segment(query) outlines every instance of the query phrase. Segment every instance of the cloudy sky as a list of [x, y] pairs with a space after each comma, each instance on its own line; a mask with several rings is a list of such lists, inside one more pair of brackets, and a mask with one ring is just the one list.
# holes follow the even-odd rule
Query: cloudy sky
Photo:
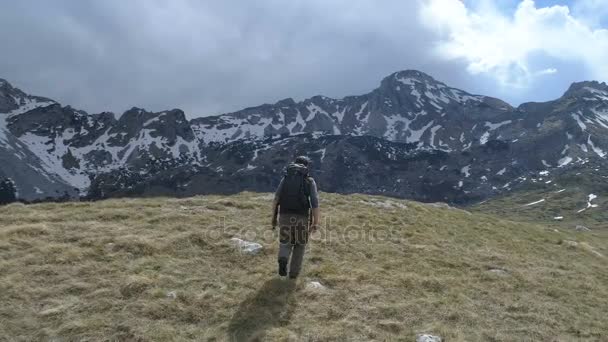
[[527, 101], [540, 101], [559, 97], [571, 82], [590, 79], [608, 82], [608, 0], [553, 1], [549, 0], [258, 0], [81, 0], [0, 0], [0, 76], [29, 93], [42, 95], [90, 112], [109, 110], [119, 113], [133, 106], [159, 111], [169, 108], [183, 108], [190, 117], [212, 115], [291, 97], [299, 100], [318, 94], [335, 97], [365, 93], [376, 87], [382, 78], [395, 71], [407, 69], [421, 70], [448, 84], [472, 92], [499, 97], [515, 105]]

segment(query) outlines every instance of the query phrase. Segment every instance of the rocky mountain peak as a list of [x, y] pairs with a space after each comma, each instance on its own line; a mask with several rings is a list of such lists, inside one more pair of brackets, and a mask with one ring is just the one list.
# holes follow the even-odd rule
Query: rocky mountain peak
[[296, 103], [293, 98], [287, 98], [276, 102], [275, 106], [280, 107], [291, 107], [296, 105]]
[[28, 95], [18, 88], [14, 87], [11, 83], [5, 80], [0, 78], [0, 98], [7, 97], [11, 97], [16, 101], [14, 102], [19, 102], [23, 98], [38, 98], [48, 100], [48, 99]]
[[0, 113], [7, 113], [17, 108], [18, 106], [17, 102], [22, 95], [20, 91], [12, 86], [10, 83], [3, 79], [0, 79]]
[[411, 78], [416, 79], [421, 81], [425, 81], [437, 83], [440, 83], [431, 76], [423, 72], [416, 70], [410, 69], [406, 69], [408, 70], [404, 70], [396, 72], [388, 76], [387, 78], [393, 77], [394, 78]]
[[17, 92], [22, 93], [19, 89], [14, 87], [11, 83], [4, 79], [0, 78], [0, 96], [3, 94], [9, 94]]
[[125, 112], [110, 130], [108, 134], [113, 135], [111, 142], [112, 144], [123, 146], [133, 141], [146, 141], [151, 144], [156, 141], [154, 144], [158, 146], [166, 144], [172, 147], [180, 138], [184, 141], [192, 142], [195, 138], [190, 123], [186, 118], [185, 114], [181, 109], [176, 109], [159, 112], [149, 112], [141, 108], [134, 107]]
[[7, 87], [12, 87], [9, 82], [4, 79], [0, 78], [0, 89], [9, 88]]
[[578, 82], [572, 83], [568, 90], [565, 93], [563, 97], [566, 98], [577, 98], [594, 97], [598, 96], [605, 97], [604, 100], [608, 100], [608, 85], [604, 82], [601, 83], [597, 81], [584, 81], [582, 82]]
[[145, 109], [136, 107], [132, 107], [132, 108], [124, 112], [122, 116], [121, 115], [121, 120], [129, 121], [145, 115], [148, 113]]
[[443, 83], [437, 81], [430, 76], [422, 72], [415, 70], [405, 70], [403, 71], [396, 72], [384, 78], [381, 83], [380, 89], [385, 90], [394, 91], [396, 88], [398, 92], [401, 88], [406, 89], [408, 88], [403, 88], [403, 85], [409, 85], [411, 86], [419, 84], [420, 85], [427, 85], [433, 87], [438, 84], [445, 86]]
[[14, 116], [19, 115], [40, 107], [45, 107], [56, 103], [55, 101], [42, 97], [29, 95], [17, 88], [13, 87], [10, 83], [3, 79], [0, 79], [0, 113], [7, 114], [10, 116]]
[[183, 110], [179, 109], [173, 109], [164, 112], [167, 117], [181, 123], [182, 122], [187, 121], [186, 118], [185, 113]]
[[[395, 94], [399, 97], [405, 97], [417, 108], [428, 107], [424, 110], [434, 108], [440, 111], [448, 105], [454, 104], [463, 105], [470, 101], [477, 102], [485, 102], [488, 98], [484, 96], [473, 95], [459, 89], [453, 88], [435, 79], [429, 75], [416, 70], [404, 70], [392, 74], [384, 78], [378, 91], [383, 94]], [[503, 102], [500, 106], [510, 107]], [[425, 106], [430, 103], [430, 107]]]

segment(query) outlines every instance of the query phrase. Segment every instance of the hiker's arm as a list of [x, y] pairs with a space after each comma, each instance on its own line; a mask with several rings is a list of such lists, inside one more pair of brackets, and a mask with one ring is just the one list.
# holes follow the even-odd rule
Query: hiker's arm
[[275, 193], [273, 201], [271, 210], [272, 214], [272, 229], [276, 228], [277, 224], [278, 209], [279, 203], [279, 197], [282, 190], [283, 183], [282, 179]]
[[275, 229], [278, 223], [278, 202], [275, 198], [275, 200], [273, 200], [272, 211], [272, 222], [271, 224], [273, 229]]
[[315, 229], [319, 226], [320, 222], [320, 210], [318, 207], [312, 209], [312, 226], [316, 228]]
[[319, 202], [317, 186], [315, 181], [311, 179], [311, 184], [310, 201], [312, 216], [311, 228], [314, 232], [318, 227], [320, 223], [320, 215]]

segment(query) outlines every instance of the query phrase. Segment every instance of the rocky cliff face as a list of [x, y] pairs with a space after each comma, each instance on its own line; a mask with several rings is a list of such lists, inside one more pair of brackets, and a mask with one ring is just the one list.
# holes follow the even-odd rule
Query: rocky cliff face
[[284, 165], [297, 154], [309, 154], [315, 162], [313, 173], [325, 191], [378, 193], [421, 200], [469, 203], [500, 194], [531, 182], [556, 182], [560, 173], [575, 168], [601, 174], [608, 149], [608, 85], [592, 82], [574, 83], [560, 99], [544, 103], [528, 103], [515, 108], [500, 100], [452, 88], [419, 71], [401, 71], [386, 77], [378, 88], [368, 94], [337, 99], [318, 96], [299, 102], [289, 99], [223, 115], [186, 120], [184, 113], [178, 109], [156, 113], [133, 107], [117, 119], [113, 113], [88, 114], [45, 98], [30, 96], [0, 79], [0, 178], [11, 178], [17, 186], [19, 197], [29, 200], [51, 197], [85, 195], [95, 198], [120, 195], [226, 193], [247, 190], [271, 191], [278, 182]]

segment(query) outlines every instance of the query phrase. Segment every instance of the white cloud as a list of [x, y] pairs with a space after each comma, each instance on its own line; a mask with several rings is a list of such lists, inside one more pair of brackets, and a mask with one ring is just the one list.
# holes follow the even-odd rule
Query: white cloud
[[549, 68], [541, 70], [536, 73], [538, 75], [545, 75], [554, 74], [558, 72], [559, 71], [555, 68]]
[[[468, 71], [474, 74], [487, 74], [493, 76], [502, 86], [522, 88], [527, 87], [535, 77], [558, 73], [553, 65], [546, 65], [538, 70], [532, 70], [532, 58], [542, 56], [561, 61], [580, 63], [585, 66], [596, 79], [608, 80], [608, 31], [597, 27], [598, 22], [593, 22], [585, 16], [573, 14], [567, 6], [537, 7], [533, 0], [521, 0], [512, 16], [499, 12], [495, 1], [482, 1], [482, 5], [469, 9], [460, 0], [423, 0], [420, 17], [427, 27], [439, 34], [439, 40], [436, 47], [438, 55], [447, 59], [464, 59], [468, 65]], [[606, 4], [605, 0], [584, 0], [590, 9], [601, 3]]]
[[608, 0], [578, 0], [573, 3], [572, 13], [576, 16], [583, 19], [589, 24], [595, 27], [601, 26], [602, 20], [606, 20], [608, 16]]

